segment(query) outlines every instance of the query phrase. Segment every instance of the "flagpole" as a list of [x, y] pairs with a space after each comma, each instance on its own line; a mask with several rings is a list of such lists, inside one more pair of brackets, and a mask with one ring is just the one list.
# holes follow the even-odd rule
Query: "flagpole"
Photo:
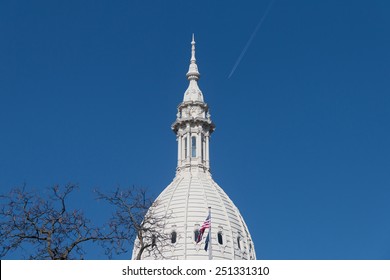
[[209, 208], [210, 225], [209, 232], [210, 237], [209, 240], [209, 260], [212, 260], [212, 240], [211, 229], [212, 225], [211, 220], [211, 208], [209, 205], [208, 209]]

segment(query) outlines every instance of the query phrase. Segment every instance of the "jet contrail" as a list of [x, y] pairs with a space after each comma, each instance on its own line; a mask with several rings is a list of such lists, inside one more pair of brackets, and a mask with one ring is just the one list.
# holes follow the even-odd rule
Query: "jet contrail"
[[247, 43], [241, 53], [232, 69], [228, 77], [229, 80], [231, 76], [232, 76], [242, 59], [251, 43], [256, 34], [258, 30], [261, 26], [268, 14], [270, 10], [272, 5], [275, 0], [271, 0], [266, 9], [263, 15], [252, 34], [249, 39]]

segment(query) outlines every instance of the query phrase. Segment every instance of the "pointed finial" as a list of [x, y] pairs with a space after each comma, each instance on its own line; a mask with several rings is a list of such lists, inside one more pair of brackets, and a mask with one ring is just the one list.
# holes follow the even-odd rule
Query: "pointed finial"
[[197, 81], [199, 80], [200, 76], [196, 62], [195, 53], [195, 43], [194, 34], [192, 34], [191, 49], [191, 58], [188, 72], [187, 72], [186, 76], [190, 83], [188, 88], [185, 93], [183, 101], [199, 101], [203, 102], [203, 96], [201, 91], [198, 86]]
[[198, 68], [196, 63], [195, 52], [195, 45], [194, 34], [192, 34], [192, 39], [191, 43], [192, 47], [191, 48], [191, 56], [189, 70], [186, 75], [189, 81], [190, 80], [198, 80], [200, 75], [198, 71]]
[[192, 47], [192, 52], [191, 59], [191, 63], [195, 63], [196, 62], [195, 53], [195, 47], [194, 32], [192, 35], [192, 43], [191, 41]]

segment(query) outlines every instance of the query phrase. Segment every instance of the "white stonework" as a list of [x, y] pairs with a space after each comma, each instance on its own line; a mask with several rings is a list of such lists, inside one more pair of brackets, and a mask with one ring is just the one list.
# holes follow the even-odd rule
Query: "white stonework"
[[[238, 209], [224, 191], [212, 178], [210, 171], [209, 148], [210, 135], [216, 127], [211, 120], [208, 106], [204, 102], [202, 93], [197, 83], [200, 77], [195, 57], [195, 42], [193, 37], [192, 42], [192, 52], [188, 74], [189, 86], [184, 95], [183, 102], [178, 105], [177, 120], [172, 124], [172, 129], [177, 136], [178, 148], [178, 159], [176, 176], [171, 184], [163, 190], [156, 200], [158, 204], [155, 214], [169, 217], [165, 231], [167, 233], [176, 232], [177, 237], [174, 243], [168, 242], [168, 246], [163, 249], [163, 259], [229, 259], [241, 259], [248, 260], [256, 258], [254, 245], [247, 227]], [[208, 232], [207, 228], [201, 242], [196, 243], [195, 235], [207, 217], [210, 206], [211, 212], [211, 256], [204, 250], [205, 240]], [[147, 250], [142, 254], [142, 259], [154, 259], [156, 255]], [[137, 246], [135, 245], [133, 252], [133, 259], [136, 255]]]

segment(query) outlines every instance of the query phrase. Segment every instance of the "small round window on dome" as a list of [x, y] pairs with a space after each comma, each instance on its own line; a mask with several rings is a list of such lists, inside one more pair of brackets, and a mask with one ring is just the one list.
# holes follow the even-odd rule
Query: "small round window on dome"
[[223, 245], [223, 236], [221, 231], [219, 231], [217, 235], [218, 243], [221, 245]]
[[171, 234], [171, 243], [173, 244], [177, 242], [177, 235], [176, 231], [172, 231]]
[[239, 249], [241, 249], [241, 239], [239, 235], [237, 238], [237, 244]]
[[200, 233], [199, 229], [196, 229], [194, 232], [194, 241], [197, 242], [198, 242], [199, 235]]

